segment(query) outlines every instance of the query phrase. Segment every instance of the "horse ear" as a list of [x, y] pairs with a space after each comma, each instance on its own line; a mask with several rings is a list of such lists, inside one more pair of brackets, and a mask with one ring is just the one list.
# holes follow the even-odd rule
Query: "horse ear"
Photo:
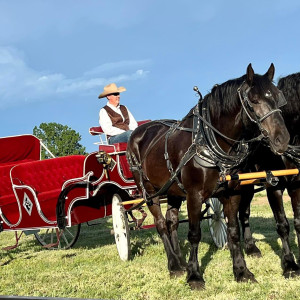
[[251, 86], [253, 81], [254, 73], [254, 71], [252, 67], [251, 63], [250, 63], [247, 68], [246, 80], [249, 86]]
[[272, 62], [266, 74], [264, 75], [268, 76], [269, 80], [272, 81], [274, 77], [275, 71], [275, 67], [273, 63]]

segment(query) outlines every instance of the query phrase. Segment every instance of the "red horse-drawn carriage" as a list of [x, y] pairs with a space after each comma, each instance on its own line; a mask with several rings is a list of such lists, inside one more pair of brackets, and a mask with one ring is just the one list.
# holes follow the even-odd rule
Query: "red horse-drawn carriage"
[[[131, 173], [126, 157], [126, 143], [107, 145], [105, 136], [100, 127], [92, 127], [89, 134], [101, 136], [98, 150], [87, 155], [73, 155], [42, 160], [40, 153], [43, 145], [39, 139], [32, 135], [24, 135], [0, 138], [0, 174], [1, 178], [0, 193], [0, 231], [14, 231], [16, 236], [16, 244], [5, 249], [8, 250], [17, 247], [22, 232], [34, 234], [39, 243], [47, 248], [55, 249], [71, 248], [77, 241], [82, 223], [113, 215], [113, 229], [119, 254], [122, 260], [128, 260], [130, 253], [130, 248], [128, 216], [132, 210], [139, 206], [142, 200]], [[217, 246], [222, 247], [226, 242], [226, 227], [222, 213], [222, 207], [216, 199], [211, 199], [207, 214], [210, 224], [212, 236]], [[142, 228], [153, 227], [153, 225], [149, 225]]]
[[[139, 207], [143, 200], [132, 177], [126, 157], [126, 143], [108, 145], [101, 127], [92, 127], [89, 134], [100, 135], [99, 150], [86, 155], [73, 155], [42, 160], [40, 154], [43, 143], [33, 135], [24, 135], [0, 138], [0, 176], [1, 180], [0, 191], [0, 231], [14, 231], [16, 236], [16, 244], [5, 248], [7, 251], [16, 247], [22, 234], [34, 234], [38, 242], [46, 248], [55, 249], [64, 249], [72, 247], [77, 241], [82, 223], [110, 216], [113, 218], [113, 230], [119, 255], [122, 260], [126, 260], [130, 258], [129, 216], [131, 211]], [[209, 228], [213, 240], [217, 247], [222, 247], [227, 243], [226, 225], [223, 214], [223, 207], [217, 198], [211, 198], [208, 202], [204, 218], [208, 220]], [[251, 178], [265, 177], [265, 174], [251, 174], [245, 177], [241, 184], [246, 183]], [[141, 228], [153, 227], [155, 225], [148, 225]], [[291, 170], [295, 173], [299, 170]], [[283, 174], [273, 174], [277, 176]]]

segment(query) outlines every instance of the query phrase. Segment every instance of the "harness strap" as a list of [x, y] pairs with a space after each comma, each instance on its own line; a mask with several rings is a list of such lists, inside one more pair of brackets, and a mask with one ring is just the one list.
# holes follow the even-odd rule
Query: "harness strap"
[[300, 165], [300, 146], [288, 145], [288, 147], [287, 151], [283, 152], [285, 153], [282, 155], [288, 158], [294, 162], [299, 169]]
[[[253, 106], [251, 105], [249, 101], [248, 94], [251, 89], [249, 85], [247, 89], [242, 91], [242, 86], [247, 83], [243, 82], [242, 84], [237, 90], [241, 104], [249, 119], [256, 124], [257, 124], [264, 137], [268, 138], [268, 132], [263, 128], [261, 123], [267, 118], [271, 115], [276, 112], [283, 112], [279, 109], [275, 109], [271, 110], [263, 116], [260, 119], [254, 112]], [[249, 108], [252, 113], [254, 113], [254, 119], [251, 115], [248, 110]]]
[[[164, 157], [166, 161], [167, 165], [167, 167], [171, 175], [171, 178], [173, 178], [175, 173], [174, 172], [171, 161], [170, 161], [168, 153], [168, 139], [171, 134], [172, 133], [177, 129], [178, 129], [175, 122], [170, 128], [167, 133], [165, 137], [165, 150]], [[174, 179], [181, 190], [185, 193], [187, 193], [186, 192], [182, 183], [179, 181], [178, 176], [176, 176], [179, 174], [180, 170], [179, 170], [178, 174], [176, 175]]]
[[262, 122], [272, 114], [276, 112], [280, 112], [281, 113], [282, 112], [281, 109], [275, 109], [270, 111], [258, 120], [260, 121], [258, 122]]
[[173, 174], [169, 179], [162, 187], [161, 189], [154, 194], [150, 196], [148, 196], [146, 201], [148, 204], [148, 201], [156, 197], [164, 194], [169, 189], [176, 179], [182, 168], [196, 153], [195, 149], [194, 148], [195, 144], [192, 144], [182, 158], [179, 164]]

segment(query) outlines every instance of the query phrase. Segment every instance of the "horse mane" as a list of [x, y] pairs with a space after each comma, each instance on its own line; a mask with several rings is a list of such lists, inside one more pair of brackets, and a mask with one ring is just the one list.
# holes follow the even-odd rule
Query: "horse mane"
[[295, 73], [279, 79], [277, 87], [282, 91], [287, 101], [286, 105], [282, 107], [282, 110], [285, 115], [291, 115], [296, 114], [298, 115], [300, 111], [300, 71], [299, 73]]
[[240, 105], [240, 103], [237, 92], [238, 87], [245, 81], [246, 77], [245, 75], [239, 78], [229, 80], [221, 84], [215, 84], [211, 90], [211, 92], [205, 96], [203, 101], [207, 101], [208, 102], [211, 115], [218, 117], [223, 113], [226, 114], [230, 114], [235, 111]]
[[[215, 84], [211, 90], [203, 99], [204, 102], [207, 101], [209, 106], [210, 115], [219, 118], [223, 114], [231, 115], [237, 112], [241, 105], [237, 90], [242, 84], [246, 79], [246, 75], [244, 75], [235, 79], [231, 79], [221, 84]], [[273, 91], [274, 87], [272, 82], [270, 82], [267, 76], [256, 74], [254, 74], [253, 82], [252, 84], [260, 94], [264, 94], [268, 90]], [[184, 118], [184, 119], [192, 115], [195, 105]]]
[[[204, 97], [204, 101], [208, 101], [211, 114], [218, 117], [222, 114], [231, 114], [235, 112], [239, 109], [241, 105], [237, 90], [242, 84], [246, 79], [246, 74], [241, 77], [236, 79], [232, 79], [227, 81], [220, 85], [216, 85], [212, 88], [211, 92]], [[272, 84], [266, 76], [255, 74], [253, 80], [253, 85], [260, 94], [264, 93], [268, 90], [272, 90]]]
[[[246, 75], [239, 78], [229, 80], [221, 84], [215, 84], [211, 90], [211, 92], [205, 95], [202, 101], [208, 102], [209, 106], [210, 113], [218, 118], [222, 113], [230, 113], [236, 110], [240, 103], [237, 92], [237, 88], [245, 81]], [[192, 115], [193, 115], [193, 110], [195, 107], [194, 105], [184, 119]]]
[[295, 73], [279, 79], [277, 87], [282, 91], [287, 101], [286, 105], [281, 108], [285, 122], [291, 137], [291, 144], [299, 144], [300, 137], [299, 136], [299, 132], [300, 120], [299, 116], [300, 110], [300, 71], [299, 73]]

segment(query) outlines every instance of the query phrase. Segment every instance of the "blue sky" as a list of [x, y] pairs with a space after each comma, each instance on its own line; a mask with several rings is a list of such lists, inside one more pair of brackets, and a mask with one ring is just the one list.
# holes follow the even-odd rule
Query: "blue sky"
[[170, 118], [181, 119], [197, 101], [192, 89], [194, 85], [198, 86], [203, 95], [209, 92], [213, 85], [242, 76], [246, 71], [247, 65], [251, 63], [256, 73], [262, 74], [266, 72], [272, 62], [276, 65], [275, 82], [279, 77], [300, 71], [300, 48], [299, 29], [300, 1], [279, 0], [247, 1], [213, 0], [207, 1], [193, 0], [153, 1], [143, 0], [25, 0], [0, 0], [0, 137], [31, 133], [33, 128], [43, 122], [57, 122], [70, 127], [80, 133], [82, 141], [88, 152], [97, 151], [97, 137], [90, 136], [88, 132], [89, 127], [98, 125], [98, 110], [107, 102], [97, 98], [105, 85], [114, 82], [127, 88], [121, 96], [121, 103], [126, 104], [137, 120]]

